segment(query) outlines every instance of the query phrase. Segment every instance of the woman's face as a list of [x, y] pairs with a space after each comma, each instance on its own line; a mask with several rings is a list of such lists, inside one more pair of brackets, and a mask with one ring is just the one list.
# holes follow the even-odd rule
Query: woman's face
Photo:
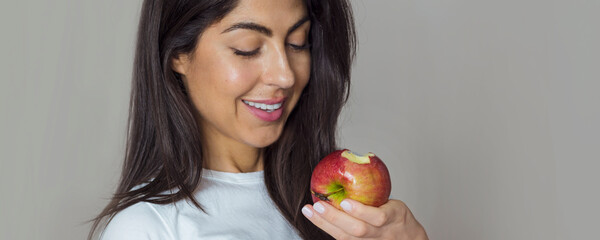
[[240, 0], [236, 8], [220, 21], [209, 27], [202, 33], [195, 50], [190, 54], [173, 59], [173, 69], [182, 75], [190, 97], [200, 117], [199, 124], [207, 141], [236, 141], [257, 148], [267, 147], [279, 138], [287, 118], [293, 109], [309, 79], [311, 59], [308, 40], [310, 26], [305, 5], [302, 0]]

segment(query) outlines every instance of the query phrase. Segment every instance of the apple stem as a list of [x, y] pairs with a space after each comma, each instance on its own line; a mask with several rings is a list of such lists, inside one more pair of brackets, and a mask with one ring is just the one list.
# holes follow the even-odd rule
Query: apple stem
[[321, 199], [319, 200], [327, 201], [329, 196], [339, 192], [342, 191], [344, 191], [344, 188], [340, 188], [337, 190], [329, 193], [323, 194], [316, 192], [315, 192], [311, 190], [317, 198]]

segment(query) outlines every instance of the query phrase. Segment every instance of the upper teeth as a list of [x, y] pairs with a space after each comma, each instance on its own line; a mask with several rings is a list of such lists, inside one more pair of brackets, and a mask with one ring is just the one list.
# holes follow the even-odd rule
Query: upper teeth
[[282, 105], [282, 103], [279, 103], [271, 105], [260, 103], [253, 102], [245, 100], [243, 100], [243, 102], [253, 107], [264, 110], [271, 111], [279, 109]]

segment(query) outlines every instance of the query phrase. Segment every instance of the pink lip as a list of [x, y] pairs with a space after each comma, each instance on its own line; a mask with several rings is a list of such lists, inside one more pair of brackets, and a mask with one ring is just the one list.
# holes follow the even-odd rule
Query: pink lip
[[[248, 105], [242, 102], [248, 109], [252, 114], [263, 121], [272, 122], [279, 120], [281, 117], [283, 112], [284, 106], [282, 106], [278, 109], [271, 112], [268, 112]], [[252, 102], [262, 103], [267, 104], [283, 103], [284, 98], [280, 98], [282, 99], [276, 101], [274, 100], [268, 100], [256, 101], [252, 100]], [[251, 100], [246, 100], [249, 101]]]
[[257, 100], [245, 99], [241, 99], [244, 100], [259, 103], [265, 104], [269, 104], [270, 105], [282, 102], [285, 100], [285, 97], [279, 97], [281, 98], [277, 98], [262, 100]]

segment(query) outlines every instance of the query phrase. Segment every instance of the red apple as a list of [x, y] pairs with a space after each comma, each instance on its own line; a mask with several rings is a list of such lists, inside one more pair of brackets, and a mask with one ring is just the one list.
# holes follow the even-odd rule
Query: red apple
[[386, 166], [375, 154], [371, 153], [363, 156], [357, 155], [347, 149], [336, 151], [328, 155], [319, 162], [312, 173], [311, 182], [311, 193], [313, 202], [321, 201], [325, 201], [341, 210], [340, 203], [343, 199], [348, 198], [358, 201], [364, 204], [377, 207], [383, 205], [388, 201], [391, 190], [391, 183], [389, 173]]

